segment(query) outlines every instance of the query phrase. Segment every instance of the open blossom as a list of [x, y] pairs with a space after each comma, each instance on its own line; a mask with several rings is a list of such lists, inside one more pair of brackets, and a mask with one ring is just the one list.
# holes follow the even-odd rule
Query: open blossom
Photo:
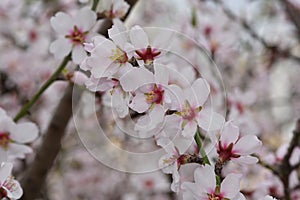
[[260, 140], [254, 135], [246, 135], [242, 137], [239, 138], [240, 134], [239, 132], [239, 128], [236, 126], [230, 121], [231, 122], [226, 122], [221, 132], [220, 140], [219, 141], [217, 145], [217, 151], [219, 155], [220, 161], [225, 162], [231, 160], [235, 162], [237, 162], [247, 164], [251, 164], [255, 163], [259, 160], [258, 159], [250, 155], [251, 154], [257, 152], [262, 144]]
[[22, 194], [23, 196], [23, 191], [18, 181], [15, 180], [11, 175], [12, 169], [13, 167], [12, 163], [1, 163], [0, 170], [0, 199], [4, 199], [8, 198], [11, 200], [15, 200], [21, 198]]
[[172, 108], [178, 111], [174, 114], [176, 114], [182, 127], [182, 135], [186, 137], [193, 137], [196, 131], [198, 126], [202, 128], [207, 131], [210, 130], [217, 130], [221, 128], [225, 120], [223, 116], [208, 109], [203, 107], [204, 103], [206, 102], [210, 92], [210, 87], [205, 79], [200, 78], [195, 80], [191, 87], [185, 89], [184, 91], [176, 85], [170, 85], [169, 87], [173, 93]]
[[84, 49], [83, 45], [87, 40], [89, 36], [89, 31], [93, 26], [96, 22], [96, 15], [93, 11], [86, 7], [84, 7], [79, 11], [75, 17], [71, 17], [71, 16], [67, 14], [62, 12], [58, 12], [55, 16], [51, 18], [51, 25], [55, 31], [59, 34], [59, 38], [53, 42], [50, 46], [50, 52], [54, 54], [58, 58], [62, 58], [68, 55], [72, 50], [72, 59], [75, 64], [80, 64], [87, 55]]
[[25, 154], [33, 152], [32, 151], [32, 149], [26, 145], [24, 144], [31, 142], [37, 138], [38, 134], [38, 129], [36, 125], [30, 122], [20, 123], [16, 124], [6, 113], [3, 109], [0, 108], [0, 157], [1, 161], [5, 161], [10, 160], [17, 158], [24, 158]]
[[[131, 65], [128, 61], [130, 58], [127, 52], [128, 39], [126, 35], [126, 29], [120, 20], [114, 20], [114, 24], [112, 28], [108, 31], [110, 39], [108, 39], [103, 36], [97, 36], [93, 38], [93, 44], [85, 44], [86, 48], [88, 48], [91, 56], [86, 58], [81, 66], [81, 69], [86, 70], [90, 70], [93, 77], [97, 78], [106, 77], [112, 76], [121, 71], [125, 71], [130, 69]], [[93, 45], [93, 48], [89, 47]], [[101, 65], [98, 64], [101, 63]]]
[[272, 197], [268, 195], [263, 198], [260, 200], [275, 200], [277, 199]]
[[[194, 179], [195, 183], [186, 182], [182, 184], [182, 188], [184, 189], [186, 193], [192, 193], [193, 199], [202, 200], [224, 200], [228, 199], [233, 200], [245, 200], [245, 198], [240, 192], [240, 180], [243, 175], [232, 173], [226, 176], [219, 187], [216, 183], [216, 176], [214, 171], [214, 167], [207, 165], [206, 166], [197, 168], [194, 173]], [[183, 199], [188, 200], [187, 197]]]

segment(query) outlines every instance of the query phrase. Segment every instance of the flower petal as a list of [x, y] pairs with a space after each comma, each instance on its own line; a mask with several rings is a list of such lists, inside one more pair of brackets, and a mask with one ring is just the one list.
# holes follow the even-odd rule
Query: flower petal
[[191, 87], [186, 90], [185, 91], [185, 95], [186, 99], [188, 99], [192, 106], [198, 107], [203, 105], [207, 99], [210, 92], [210, 87], [206, 80], [201, 78], [200, 78], [195, 81], [194, 82]]
[[196, 118], [199, 126], [203, 129], [207, 131], [212, 131], [221, 129], [224, 124], [225, 120], [223, 116], [215, 112], [211, 111], [207, 109], [202, 109], [198, 114]]
[[130, 31], [130, 39], [132, 43], [136, 49], [137, 50], [139, 50], [145, 48], [149, 45], [148, 37], [144, 30], [139, 26], [134, 26]]
[[11, 132], [10, 136], [13, 141], [20, 143], [27, 143], [31, 142], [37, 138], [38, 136], [38, 127], [34, 124], [30, 122], [26, 122], [24, 123], [20, 123], [15, 126], [13, 131]]
[[61, 59], [68, 55], [72, 48], [72, 45], [70, 41], [65, 38], [58, 38], [58, 39], [51, 43], [50, 47], [49, 48], [50, 51], [56, 58]]
[[11, 163], [6, 162], [1, 164], [0, 173], [0, 184], [2, 185], [5, 181], [11, 174], [13, 166], [13, 164]]
[[57, 12], [55, 16], [51, 17], [50, 22], [53, 29], [58, 33], [62, 35], [66, 35], [69, 34], [69, 31], [72, 30], [74, 25], [73, 20], [70, 15], [67, 14], [62, 12]]
[[250, 165], [252, 164], [256, 164], [258, 162], [258, 158], [251, 156], [241, 156], [237, 158], [231, 158], [232, 161], [237, 163]]
[[125, 74], [120, 78], [120, 84], [124, 90], [125, 91], [133, 91], [142, 86], [146, 84], [152, 83], [154, 82], [153, 78], [154, 80], [153, 74], [149, 71], [143, 68], [133, 68]]
[[213, 167], [209, 165], [205, 165], [204, 167], [200, 167], [195, 170], [194, 175], [194, 179], [196, 184], [199, 185], [198, 190], [199, 193], [203, 193], [210, 194], [215, 191], [216, 183], [216, 181], [214, 169]]
[[96, 22], [96, 17], [97, 19], [96, 13], [91, 10], [91, 9], [87, 7], [82, 7], [84, 8], [81, 8], [75, 17], [74, 22], [79, 26], [77, 27], [83, 30], [81, 31], [87, 31], [91, 29], [92, 27]]
[[182, 133], [183, 136], [188, 138], [192, 138], [194, 136], [197, 129], [197, 123], [194, 121], [189, 121], [184, 127]]
[[147, 111], [150, 105], [146, 102], [146, 98], [144, 94], [142, 93], [137, 93], [135, 97], [132, 100], [132, 101], [129, 106], [131, 108], [135, 111], [139, 113], [143, 113], [143, 112]]
[[240, 181], [242, 176], [241, 174], [237, 174], [231, 173], [232, 174], [227, 175], [223, 181], [222, 180], [221, 187], [221, 194], [222, 194], [227, 198], [231, 199], [235, 197], [238, 193], [240, 190]]
[[84, 49], [83, 46], [79, 45], [77, 45], [73, 48], [72, 53], [72, 59], [75, 64], [81, 64], [82, 61], [86, 58], [87, 54]]
[[13, 143], [11, 143], [9, 147], [8, 153], [9, 159], [22, 158], [20, 159], [25, 158], [25, 154], [33, 152], [31, 151], [33, 150], [29, 147], [25, 145]]
[[233, 148], [233, 152], [237, 153], [240, 155], [245, 156], [249, 155], [258, 151], [260, 146], [262, 145], [261, 141], [256, 137], [258, 136], [252, 135], [246, 135], [239, 139], [237, 143], [235, 144]]
[[238, 140], [239, 134], [239, 128], [236, 126], [231, 122], [226, 122], [221, 132], [220, 141], [222, 142], [222, 146], [226, 148], [230, 143], [234, 143], [233, 144]]

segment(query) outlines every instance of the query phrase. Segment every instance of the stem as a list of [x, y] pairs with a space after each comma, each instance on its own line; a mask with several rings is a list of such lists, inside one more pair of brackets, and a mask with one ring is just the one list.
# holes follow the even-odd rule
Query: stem
[[67, 64], [71, 59], [71, 54], [67, 55], [69, 56], [66, 56], [57, 69], [48, 80], [48, 81], [44, 83], [40, 89], [22, 108], [19, 113], [15, 116], [14, 121], [16, 122], [20, 119], [27, 114], [28, 114], [29, 110], [35, 103], [48, 87], [55, 81]]
[[202, 148], [202, 143], [201, 139], [200, 132], [198, 129], [195, 134], [194, 138], [198, 147], [203, 158], [203, 162], [206, 164], [209, 164], [210, 166], [210, 162], [206, 153], [203, 147]]
[[92, 10], [95, 11], [96, 11], [97, 6], [99, 2], [99, 0], [95, 0], [93, 1]]

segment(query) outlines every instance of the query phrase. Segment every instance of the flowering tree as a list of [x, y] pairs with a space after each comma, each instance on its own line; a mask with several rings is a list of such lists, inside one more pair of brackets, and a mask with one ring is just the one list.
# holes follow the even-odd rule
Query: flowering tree
[[300, 200], [300, 162], [299, 75], [300, 3], [296, 0], [267, 1], [259, 0], [193, 0], [177, 1], [97, 0], [14, 1], [2, 0], [0, 4], [0, 93], [0, 195], [1, 199], [142, 199], [225, 200], [270, 200], [275, 199]]

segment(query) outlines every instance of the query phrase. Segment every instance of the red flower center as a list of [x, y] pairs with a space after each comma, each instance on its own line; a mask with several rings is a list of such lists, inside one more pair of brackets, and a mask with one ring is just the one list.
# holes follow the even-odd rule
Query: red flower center
[[84, 32], [81, 30], [75, 25], [73, 29], [70, 34], [65, 36], [67, 38], [71, 40], [74, 45], [81, 44], [83, 44], [85, 41], [86, 37], [88, 33], [88, 31]]
[[6, 149], [11, 141], [10, 136], [9, 138], [9, 133], [7, 132], [0, 132], [0, 146], [1, 146], [5, 149]]
[[221, 162], [223, 162], [223, 163], [230, 160], [232, 158], [237, 158], [241, 156], [236, 154], [232, 151], [233, 147], [233, 143], [230, 143], [227, 147], [222, 145], [220, 140], [219, 142], [217, 152], [219, 155]]
[[157, 104], [161, 104], [163, 100], [164, 91], [160, 85], [154, 85], [153, 90], [147, 93], [145, 93], [146, 97], [146, 99], [147, 103], [151, 104], [153, 103]]
[[152, 48], [151, 48], [150, 44], [146, 49], [138, 50], [135, 51], [136, 53], [139, 57], [138, 59], [141, 60], [143, 60], [145, 64], [151, 64], [156, 57], [162, 53], [156, 49]]

